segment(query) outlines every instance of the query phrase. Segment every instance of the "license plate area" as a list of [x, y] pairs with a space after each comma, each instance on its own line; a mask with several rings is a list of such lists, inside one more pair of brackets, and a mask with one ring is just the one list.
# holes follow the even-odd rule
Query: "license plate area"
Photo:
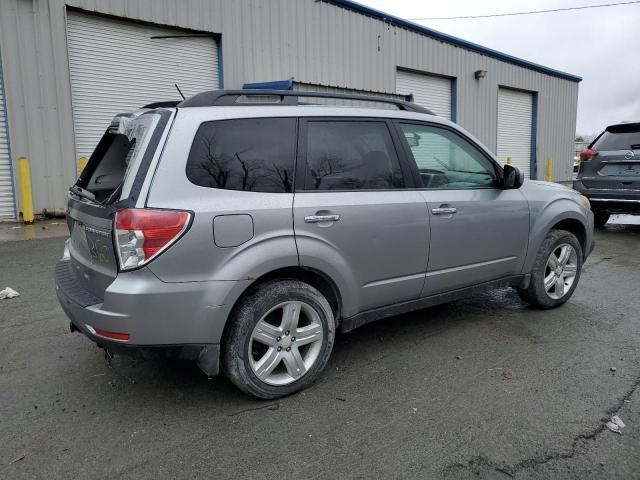
[[106, 232], [79, 222], [77, 221], [71, 237], [73, 243], [77, 250], [81, 255], [92, 263], [103, 266], [109, 266], [114, 264], [114, 256], [112, 239], [110, 232]]
[[86, 232], [84, 224], [74, 220], [74, 224], [73, 228], [71, 232], [70, 241], [74, 249], [81, 257], [86, 258], [92, 258], [90, 253], [86, 236]]
[[610, 163], [605, 165], [599, 170], [598, 174], [605, 176], [640, 176], [640, 162], [621, 162], [619, 163]]

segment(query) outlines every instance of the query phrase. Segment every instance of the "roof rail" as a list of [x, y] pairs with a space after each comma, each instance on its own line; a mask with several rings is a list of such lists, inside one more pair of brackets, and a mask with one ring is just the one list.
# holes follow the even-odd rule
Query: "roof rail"
[[262, 97], [266, 96], [279, 98], [277, 105], [300, 105], [299, 97], [316, 98], [323, 98], [362, 101], [391, 104], [402, 110], [434, 115], [433, 112], [412, 102], [413, 96], [409, 95], [404, 96], [406, 100], [402, 100], [385, 97], [305, 91], [290, 91], [276, 90], [248, 89], [246, 90], [214, 90], [200, 93], [188, 98], [177, 105], [179, 107], [226, 106], [246, 106], [250, 105], [273, 106], [275, 103], [255, 102], [246, 101], [236, 102], [241, 97]]

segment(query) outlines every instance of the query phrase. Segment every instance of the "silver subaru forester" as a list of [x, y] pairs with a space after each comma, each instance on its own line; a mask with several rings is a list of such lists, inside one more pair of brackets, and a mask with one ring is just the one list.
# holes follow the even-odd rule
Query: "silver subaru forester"
[[[57, 295], [74, 331], [80, 331], [107, 351], [164, 348], [195, 361], [208, 376], [223, 371], [239, 389], [257, 398], [270, 399], [293, 393], [313, 383], [327, 363], [337, 331], [348, 331], [371, 321], [461, 298], [498, 287], [513, 286], [532, 307], [551, 308], [567, 302], [577, 286], [583, 263], [593, 248], [593, 217], [586, 197], [557, 184], [524, 180], [516, 167], [500, 166], [492, 154], [462, 128], [410, 102], [384, 98], [300, 92], [222, 90], [202, 93], [181, 102], [155, 103], [133, 113], [117, 115], [98, 144], [88, 164], [69, 193], [67, 219], [71, 235], [55, 271]], [[374, 102], [374, 108], [314, 105], [298, 99], [344, 102]]]

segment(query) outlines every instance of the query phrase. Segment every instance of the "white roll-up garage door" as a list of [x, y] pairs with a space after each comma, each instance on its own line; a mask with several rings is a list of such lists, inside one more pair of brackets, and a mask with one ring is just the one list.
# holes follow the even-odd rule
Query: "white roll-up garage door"
[[67, 33], [77, 157], [89, 157], [95, 146], [115, 114], [132, 111], [152, 102], [181, 99], [174, 85], [178, 85], [185, 96], [208, 90], [219, 88], [218, 67], [218, 46], [214, 37], [198, 36], [175, 38], [150, 38], [161, 36], [189, 35], [189, 32], [171, 28], [146, 25], [76, 12], [68, 10]]
[[431, 110], [437, 115], [452, 120], [452, 80], [447, 78], [398, 70], [396, 71], [396, 93], [401, 94], [413, 94], [415, 103]]
[[518, 167], [525, 174], [525, 178], [531, 178], [532, 144], [533, 98], [534, 94], [505, 88], [499, 88], [498, 93], [497, 145], [497, 157], [501, 164], [506, 163], [507, 157], [511, 157], [513, 165]]
[[11, 161], [9, 149], [8, 126], [5, 103], [3, 78], [1, 64], [0, 67], [0, 219], [12, 219], [16, 218], [15, 201]]

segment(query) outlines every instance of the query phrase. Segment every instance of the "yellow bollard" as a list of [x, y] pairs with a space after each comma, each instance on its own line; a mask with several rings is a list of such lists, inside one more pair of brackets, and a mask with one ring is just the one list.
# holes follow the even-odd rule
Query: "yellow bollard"
[[77, 164], [78, 172], [78, 176], [80, 176], [85, 168], [88, 162], [88, 159], [84, 156], [79, 158]]
[[547, 165], [545, 179], [546, 181], [551, 182], [553, 181], [553, 171], [552, 158], [549, 157], [547, 160]]
[[506, 162], [507, 165], [512, 165], [512, 157], [507, 157]]
[[25, 157], [19, 157], [18, 162], [18, 173], [20, 188], [20, 203], [23, 216], [23, 223], [33, 223], [34, 219], [32, 189], [29, 160]]

